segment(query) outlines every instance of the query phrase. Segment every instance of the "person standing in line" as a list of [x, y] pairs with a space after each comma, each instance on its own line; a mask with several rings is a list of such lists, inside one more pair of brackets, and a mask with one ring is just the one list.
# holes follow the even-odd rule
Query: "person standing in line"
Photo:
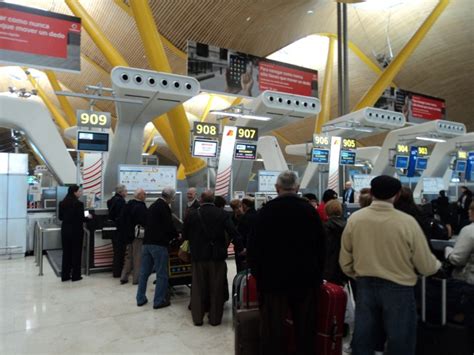
[[230, 206], [233, 212], [232, 219], [233, 222], [235, 226], [238, 226], [239, 223], [243, 213], [242, 211], [242, 207], [241, 202], [239, 199], [234, 199], [230, 201]]
[[328, 218], [328, 217], [325, 210], [325, 204], [329, 202], [331, 200], [336, 199], [338, 198], [338, 194], [333, 190], [331, 189], [327, 189], [323, 194], [322, 202], [318, 205], [317, 211], [322, 221], [323, 222], [327, 222]]
[[60, 202], [58, 218], [62, 221], [61, 228], [61, 235], [63, 251], [62, 260], [61, 278], [63, 282], [71, 280], [78, 281], [82, 279], [81, 274], [82, 251], [84, 234], [83, 224], [86, 220], [84, 213], [84, 204], [79, 199], [82, 194], [82, 190], [77, 185], [73, 185], [68, 188], [68, 192], [65, 198]]
[[125, 242], [122, 240], [121, 227], [121, 222], [120, 217], [122, 214], [122, 210], [125, 206], [126, 203], [125, 198], [127, 195], [127, 190], [125, 186], [126, 185], [118, 184], [115, 190], [115, 194], [112, 198], [107, 201], [107, 205], [109, 213], [109, 219], [114, 222], [117, 230], [112, 239], [113, 251], [113, 263], [112, 270], [114, 278], [120, 278], [124, 263], [126, 246]]
[[318, 198], [317, 197], [314, 193], [307, 193], [302, 196], [307, 199], [310, 204], [316, 209], [318, 208], [319, 202]]
[[343, 191], [343, 203], [354, 203], [354, 194], [355, 192], [353, 188], [352, 187], [352, 183], [351, 181], [347, 181], [345, 184], [345, 188]]
[[122, 272], [120, 282], [122, 284], [128, 283], [128, 279], [131, 272], [133, 269], [133, 283], [134, 285], [138, 284], [139, 275], [141, 263], [141, 257], [143, 241], [143, 236], [140, 231], [146, 226], [147, 212], [147, 208], [145, 203], [146, 193], [144, 189], [138, 188], [134, 194], [134, 199], [129, 201], [123, 210], [122, 218], [124, 225], [122, 229], [123, 237], [127, 244], [125, 263]]
[[184, 223], [183, 230], [183, 238], [189, 240], [192, 259], [192, 281], [191, 308], [193, 323], [197, 326], [203, 325], [203, 319], [208, 307], [209, 313], [209, 323], [214, 326], [219, 325], [222, 320], [225, 295], [223, 288], [226, 284], [227, 268], [226, 262], [227, 250], [226, 232], [233, 241], [238, 243], [240, 239], [237, 231], [231, 220], [223, 209], [214, 206], [214, 194], [210, 189], [202, 193], [199, 208], [190, 212]]
[[[245, 249], [247, 246], [248, 241], [252, 234], [255, 226], [257, 216], [257, 212], [255, 209], [255, 203], [253, 198], [249, 197], [245, 197], [241, 203], [243, 214], [241, 218], [237, 229], [242, 239], [242, 247]], [[235, 257], [237, 272], [242, 271], [247, 268], [246, 256], [241, 253], [244, 251], [235, 248]]]
[[362, 188], [359, 193], [359, 197], [358, 201], [360, 208], [364, 208], [370, 206], [370, 205], [372, 202], [372, 197], [370, 193], [370, 188]]
[[156, 272], [156, 280], [153, 304], [154, 309], [164, 308], [171, 304], [167, 296], [168, 282], [168, 247], [171, 240], [179, 236], [173, 221], [170, 205], [176, 196], [176, 192], [173, 188], [167, 187], [163, 189], [161, 196], [148, 209], [146, 226], [144, 239], [143, 241], [141, 266], [136, 300], [139, 307], [144, 305], [149, 301], [146, 297], [146, 291], [148, 279], [154, 268]]
[[255, 231], [248, 243], [248, 259], [252, 272], [256, 278], [260, 301], [261, 329], [261, 343], [263, 355], [273, 355], [286, 354], [287, 345], [285, 341], [285, 320], [290, 309], [294, 320], [295, 340], [298, 354], [313, 354], [316, 335], [316, 321], [317, 297], [323, 277], [325, 250], [325, 234], [320, 217], [312, 205], [297, 195], [299, 188], [298, 178], [293, 171], [285, 171], [278, 176], [276, 186], [278, 197], [270, 201], [258, 212]]
[[469, 224], [469, 207], [472, 201], [472, 191], [466, 186], [461, 186], [461, 194], [458, 200], [459, 221], [460, 225], [461, 228]]
[[378, 176], [371, 181], [371, 192], [373, 199], [371, 205], [352, 214], [343, 232], [341, 250], [339, 260], [342, 271], [348, 276], [357, 280], [357, 292], [354, 335], [352, 345], [352, 355], [373, 354], [376, 349], [379, 334], [378, 329], [382, 328], [387, 336], [387, 354], [415, 355], [417, 318], [414, 287], [417, 280], [417, 273], [428, 276], [436, 273], [442, 264], [431, 253], [423, 232], [414, 218], [406, 213], [396, 210], [393, 205], [400, 194], [401, 184], [399, 180], [389, 176]]
[[199, 208], [199, 202], [197, 198], [197, 189], [193, 187], [192, 187], [187, 190], [186, 196], [187, 198], [187, 205], [185, 210], [184, 217], [185, 218], [191, 210]]

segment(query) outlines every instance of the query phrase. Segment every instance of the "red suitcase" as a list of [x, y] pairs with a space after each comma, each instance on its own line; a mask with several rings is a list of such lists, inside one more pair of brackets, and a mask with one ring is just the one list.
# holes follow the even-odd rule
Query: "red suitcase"
[[[321, 286], [318, 298], [317, 323], [317, 331], [315, 349], [315, 354], [322, 355], [342, 355], [342, 344], [345, 310], [346, 310], [347, 296], [342, 287], [325, 281]], [[285, 323], [288, 346], [288, 353], [293, 354], [297, 351], [293, 331], [293, 322], [290, 316]]]

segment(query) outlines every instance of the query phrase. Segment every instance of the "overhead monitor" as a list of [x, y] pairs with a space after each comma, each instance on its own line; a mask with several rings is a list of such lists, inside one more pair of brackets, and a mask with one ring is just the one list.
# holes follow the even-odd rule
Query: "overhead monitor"
[[467, 161], [463, 160], [456, 160], [455, 169], [456, 172], [464, 173], [466, 171]]
[[213, 158], [217, 156], [218, 145], [218, 141], [211, 140], [195, 139], [193, 143], [193, 148], [192, 155], [196, 157]]
[[328, 149], [324, 149], [314, 148], [312, 149], [311, 162], [321, 164], [328, 164], [329, 162], [329, 151]]
[[397, 155], [395, 158], [395, 168], [398, 169], [407, 169], [408, 167], [409, 162], [409, 158], [410, 157], [406, 156]]
[[77, 150], [80, 151], [106, 152], [109, 150], [109, 134], [100, 132], [88, 131], [77, 131]]
[[257, 146], [256, 144], [252, 144], [242, 143], [237, 142], [235, 147], [234, 158], [234, 159], [239, 160], [255, 160], [256, 158], [257, 150]]
[[355, 165], [356, 153], [355, 151], [351, 150], [341, 150], [340, 157], [340, 165]]
[[424, 158], [418, 157], [416, 161], [416, 170], [425, 170], [427, 168], [428, 158]]

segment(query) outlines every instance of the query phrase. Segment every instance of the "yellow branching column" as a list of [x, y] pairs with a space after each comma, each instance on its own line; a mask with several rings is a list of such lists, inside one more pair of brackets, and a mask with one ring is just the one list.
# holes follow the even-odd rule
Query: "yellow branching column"
[[329, 120], [330, 116], [332, 83], [332, 79], [334, 64], [334, 51], [336, 39], [332, 37], [329, 37], [329, 43], [327, 59], [323, 87], [321, 97], [321, 110], [316, 120], [315, 129], [315, 133], [320, 133], [323, 125]]
[[[65, 96], [57, 95], [58, 100], [66, 116], [67, 121], [70, 126], [76, 125], [76, 119], [74, 110], [68, 99]], [[49, 70], [45, 71], [45, 72], [54, 91], [61, 91], [62, 89], [60, 85], [54, 72]]]
[[357, 104], [353, 110], [354, 111], [370, 106], [373, 106], [401, 69], [411, 55], [416, 49], [433, 25], [449, 4], [450, 0], [440, 0], [437, 5], [418, 30], [389, 65], [378, 79]]
[[[167, 56], [147, 0], [133, 0], [130, 4], [145, 50], [151, 68], [158, 71], [168, 72], [172, 72]], [[190, 153], [190, 128], [183, 105], [179, 105], [170, 111], [167, 114], [174, 138], [176, 143], [176, 147], [181, 158], [181, 162], [184, 166], [186, 175], [189, 176], [194, 174], [206, 167], [206, 163], [201, 159], [193, 158]]]

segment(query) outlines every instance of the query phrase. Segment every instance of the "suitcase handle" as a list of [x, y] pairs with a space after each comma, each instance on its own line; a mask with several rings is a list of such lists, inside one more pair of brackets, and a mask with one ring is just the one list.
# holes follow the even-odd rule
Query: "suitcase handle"
[[[435, 279], [441, 280], [442, 294], [441, 292], [441, 307], [442, 323], [443, 327], [446, 323], [446, 317], [447, 309], [446, 311], [447, 306], [446, 306], [447, 284], [447, 280], [444, 278], [437, 278]], [[426, 323], [426, 276], [422, 276], [421, 282], [422, 282], [421, 286], [422, 300], [422, 321]]]

